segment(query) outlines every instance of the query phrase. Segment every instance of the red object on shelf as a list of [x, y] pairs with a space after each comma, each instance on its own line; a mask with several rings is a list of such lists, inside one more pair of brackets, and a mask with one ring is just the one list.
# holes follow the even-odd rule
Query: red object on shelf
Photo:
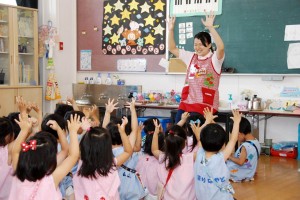
[[274, 156], [284, 157], [291, 158], [295, 158], [293, 159], [297, 158], [297, 147], [293, 147], [295, 148], [290, 148], [283, 150], [276, 150], [272, 148], [271, 149], [271, 155]]

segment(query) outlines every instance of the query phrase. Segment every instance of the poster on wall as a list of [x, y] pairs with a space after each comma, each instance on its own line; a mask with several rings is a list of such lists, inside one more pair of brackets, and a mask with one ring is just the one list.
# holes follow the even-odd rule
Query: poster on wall
[[136, 55], [134, 54], [148, 55], [165, 54], [166, 14], [166, 0], [148, 0], [144, 1], [132, 0], [123, 1], [119, 0], [111, 0], [109, 1], [104, 1], [103, 21], [102, 30], [102, 50], [104, 54], [111, 55], [129, 55], [127, 54]]
[[80, 53], [80, 70], [91, 70], [91, 64], [92, 50], [81, 50]]

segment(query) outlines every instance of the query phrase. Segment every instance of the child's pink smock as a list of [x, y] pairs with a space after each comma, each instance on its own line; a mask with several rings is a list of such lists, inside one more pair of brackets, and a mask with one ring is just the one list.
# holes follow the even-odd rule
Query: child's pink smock
[[15, 175], [13, 178], [12, 185], [10, 193], [9, 200], [15, 200], [19, 199], [30, 200], [42, 200], [46, 199], [57, 200], [61, 200], [62, 198], [61, 194], [58, 188], [55, 187], [55, 185], [54, 180], [52, 175], [48, 176], [46, 176], [42, 179], [38, 181], [34, 182], [29, 182], [31, 181], [26, 180], [22, 183]]
[[153, 156], [152, 156], [145, 154], [141, 156], [140, 155], [136, 168], [137, 172], [139, 173], [143, 184], [148, 190], [150, 194], [155, 196], [157, 195], [157, 191], [156, 187], [157, 187], [158, 176], [157, 169], [159, 165], [159, 163], [157, 159]]
[[8, 165], [8, 145], [7, 145], [3, 147], [0, 147], [0, 200], [8, 199], [9, 193], [11, 188], [13, 176], [12, 177], [13, 172], [12, 165]]
[[[196, 199], [194, 179], [194, 166], [193, 153], [189, 153], [187, 154], [182, 154], [181, 163], [182, 164], [175, 168], [167, 184], [166, 189], [164, 195], [164, 199], [167, 200], [181, 200], [183, 199], [192, 200]], [[165, 155], [162, 152], [159, 157], [159, 161], [160, 163], [158, 168], [158, 172], [159, 180], [164, 185], [166, 181], [168, 174], [168, 170], [166, 170], [165, 165], [163, 161]]]
[[[82, 200], [86, 199], [93, 200], [99, 200], [103, 199], [108, 200], [119, 200], [120, 198], [118, 190], [118, 188], [120, 185], [120, 180], [117, 169], [111, 169], [111, 174], [110, 172], [108, 176], [102, 177], [104, 176], [97, 176], [97, 179], [91, 179], [80, 176], [78, 176], [77, 171], [73, 178], [74, 189], [75, 195], [75, 199]], [[78, 168], [79, 169], [81, 168], [82, 162], [83, 161], [79, 161]]]

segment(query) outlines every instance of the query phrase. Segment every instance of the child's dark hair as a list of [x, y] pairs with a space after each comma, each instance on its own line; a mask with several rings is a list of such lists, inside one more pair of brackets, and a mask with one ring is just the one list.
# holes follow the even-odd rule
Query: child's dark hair
[[115, 167], [114, 160], [113, 162], [112, 144], [110, 136], [108, 132], [105, 128], [99, 127], [91, 128], [83, 137], [80, 143], [80, 147], [82, 164], [78, 172], [78, 175], [88, 178], [97, 178], [97, 175], [104, 176], [108, 176], [112, 168]]
[[[244, 117], [242, 117], [239, 125], [239, 132], [245, 135], [250, 134], [251, 132], [251, 125], [248, 119]], [[231, 119], [229, 123], [229, 128], [230, 132], [232, 132], [233, 126], [233, 120]]]
[[199, 114], [193, 114], [188, 117], [186, 122], [183, 127], [186, 129], [187, 136], [192, 136], [193, 138], [193, 143], [191, 147], [190, 152], [192, 152], [197, 145], [198, 143], [197, 139], [194, 133], [193, 132], [193, 131], [190, 124], [193, 123], [197, 125], [199, 122], [201, 127], [205, 122], [205, 119], [203, 115]]
[[62, 104], [57, 104], [54, 113], [59, 115], [63, 117], [64, 117], [66, 113], [70, 111], [74, 111], [73, 107], [71, 105], [60, 103]]
[[0, 120], [0, 147], [6, 146], [9, 142], [13, 141], [14, 139], [13, 125], [11, 121], [6, 117], [1, 117]]
[[59, 126], [62, 130], [64, 130], [66, 125], [64, 119], [64, 118], [57, 114], [50, 114], [46, 116], [43, 120], [41, 126], [42, 131], [45, 131], [51, 133], [54, 137], [58, 139], [58, 134], [56, 130], [54, 130], [49, 126], [47, 124], [49, 120], [53, 120], [56, 121]]
[[[145, 153], [151, 156], [153, 156], [151, 149], [152, 145], [153, 134], [155, 129], [155, 126], [153, 120], [157, 120], [157, 123], [160, 124], [160, 122], [158, 118], [154, 117], [148, 119], [143, 122], [144, 128], [145, 129], [143, 129], [146, 134], [145, 141], [143, 147], [142, 146], [144, 153]], [[163, 151], [164, 143], [164, 134], [160, 133], [158, 135], [158, 140], [159, 150]]]
[[68, 131], [67, 120], [70, 120], [71, 119], [71, 115], [75, 116], [75, 114], [80, 117], [80, 121], [82, 121], [82, 118], [86, 116], [85, 115], [83, 112], [79, 111], [70, 111], [66, 112], [66, 113], [64, 117], [66, 127], [66, 131], [67, 129]]
[[160, 123], [159, 119], [155, 117], [152, 117], [148, 119], [143, 122], [144, 129], [143, 129], [146, 134], [150, 132], [154, 133], [155, 128], [155, 124], [154, 124], [153, 120], [157, 120], [158, 126]]
[[166, 168], [167, 170], [176, 168], [177, 166], [181, 164], [181, 162], [180, 158], [182, 154], [182, 149], [184, 148], [185, 144], [187, 138], [185, 130], [181, 127], [177, 125], [174, 125], [173, 127], [166, 132], [165, 139], [165, 156], [164, 160], [166, 164]]
[[201, 131], [200, 135], [200, 139], [202, 146], [205, 151], [212, 152], [217, 152], [222, 148], [226, 141], [226, 133], [222, 126], [218, 125], [220, 124], [209, 124], [204, 127]]
[[[113, 122], [109, 122], [106, 128], [107, 129], [109, 134], [111, 138], [112, 145], [121, 145], [122, 143], [121, 137], [118, 129], [117, 123]], [[123, 122], [119, 122], [120, 125]]]
[[[130, 135], [131, 131], [132, 131], [131, 124], [131, 116], [129, 116], [131, 115], [127, 116], [128, 122], [125, 126], [125, 131], [126, 135]], [[114, 116], [112, 116], [110, 120], [110, 122], [114, 123], [115, 124], [122, 124], [122, 118]]]
[[29, 150], [25, 152], [21, 151], [19, 155], [19, 158], [15, 174], [19, 180], [23, 181], [26, 180], [33, 182], [38, 181], [36, 180], [41, 180], [44, 176], [52, 174], [56, 168], [57, 164], [56, 156], [57, 152], [57, 141], [55, 137], [48, 132], [40, 131], [33, 136], [27, 139], [26, 143], [29, 143], [31, 141], [36, 140], [37, 146], [36, 150]]
[[[149, 134], [146, 133], [145, 141], [143, 146], [142, 149], [143, 147], [143, 152], [151, 156], [153, 156], [151, 149], [152, 145], [153, 133]], [[159, 150], [164, 151], [164, 135], [163, 133], [159, 133], [158, 136], [158, 142]]]
[[16, 139], [18, 135], [19, 134], [21, 129], [20, 129], [19, 125], [15, 122], [15, 119], [19, 121], [19, 116], [20, 112], [12, 112], [10, 113], [9, 113], [8, 117], [7, 115], [8, 118], [11, 122], [13, 126], [14, 138]]
[[[209, 33], [207, 32], [202, 31], [202, 32], [197, 33], [194, 37], [194, 39], [199, 39], [204, 46], [207, 47], [207, 45], [211, 44], [211, 37]], [[212, 52], [213, 50], [212, 45], [210, 49]]]

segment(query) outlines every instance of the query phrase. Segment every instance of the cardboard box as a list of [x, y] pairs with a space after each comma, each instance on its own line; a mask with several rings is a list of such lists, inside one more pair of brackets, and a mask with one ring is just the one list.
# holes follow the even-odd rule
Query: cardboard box
[[169, 72], [184, 73], [186, 73], [187, 67], [186, 65], [181, 59], [177, 58], [170, 58], [169, 63], [168, 73]]

